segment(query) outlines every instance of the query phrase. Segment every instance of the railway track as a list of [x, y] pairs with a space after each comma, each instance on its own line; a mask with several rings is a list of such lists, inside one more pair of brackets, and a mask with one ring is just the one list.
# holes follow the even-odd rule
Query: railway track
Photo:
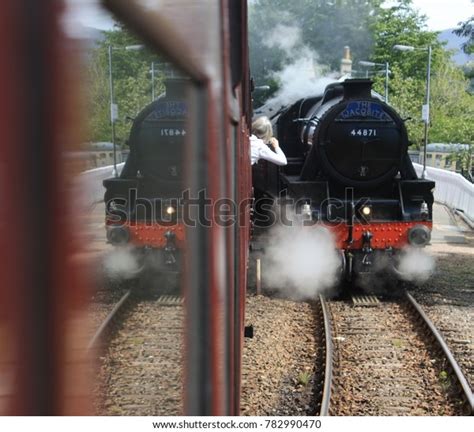
[[474, 321], [474, 314], [471, 307], [462, 307], [450, 305], [423, 305], [423, 309], [432, 321], [441, 332], [454, 357], [458, 360], [459, 365], [470, 386], [472, 391], [474, 387], [474, 329], [472, 325]]
[[[181, 298], [171, 296], [162, 296], [157, 299], [137, 299], [129, 293], [123, 296], [98, 330], [91, 341], [90, 346], [97, 346], [99, 340], [105, 341], [104, 335], [107, 335], [100, 359], [99, 377], [96, 392], [96, 410], [98, 415], [180, 415], [182, 411], [182, 366], [184, 312]], [[123, 314], [124, 309], [127, 313]]]
[[88, 344], [87, 350], [99, 349], [101, 344], [105, 342], [107, 336], [110, 337], [114, 328], [120, 318], [131, 305], [133, 299], [132, 290], [130, 289], [125, 292], [115, 304], [105, 318], [100, 324], [94, 333]]
[[320, 298], [321, 318], [324, 323], [326, 343], [326, 364], [320, 378], [319, 394], [320, 398], [319, 412], [324, 415], [473, 415], [473, 395], [469, 385], [447, 344], [421, 308], [408, 293], [403, 298], [393, 301], [362, 301], [356, 306], [342, 301], [330, 301]]

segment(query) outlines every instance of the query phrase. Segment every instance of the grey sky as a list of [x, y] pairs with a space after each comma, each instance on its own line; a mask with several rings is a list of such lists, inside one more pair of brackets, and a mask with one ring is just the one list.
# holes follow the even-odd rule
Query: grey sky
[[73, 35], [80, 32], [81, 26], [94, 27], [103, 30], [107, 30], [112, 28], [114, 23], [110, 14], [100, 6], [99, 0], [65, 0], [67, 7], [67, 12], [65, 18], [65, 22], [68, 29]]

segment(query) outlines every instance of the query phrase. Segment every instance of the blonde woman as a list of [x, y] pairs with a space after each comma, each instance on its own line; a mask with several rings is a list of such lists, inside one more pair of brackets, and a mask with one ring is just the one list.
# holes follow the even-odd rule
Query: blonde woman
[[[256, 164], [261, 158], [281, 166], [287, 165], [287, 160], [285, 155], [279, 146], [279, 143], [277, 139], [273, 137], [272, 125], [268, 117], [263, 116], [257, 118], [252, 124], [252, 134], [250, 138], [251, 150], [251, 165]], [[274, 151], [269, 148], [269, 146], [273, 147]]]

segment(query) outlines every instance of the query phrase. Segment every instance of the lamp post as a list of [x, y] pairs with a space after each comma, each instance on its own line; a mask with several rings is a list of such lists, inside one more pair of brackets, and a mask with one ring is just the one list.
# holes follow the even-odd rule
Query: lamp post
[[428, 52], [428, 58], [426, 80], [426, 94], [425, 103], [422, 108], [422, 119], [424, 122], [424, 141], [423, 162], [423, 166], [422, 179], [426, 179], [426, 164], [427, 156], [428, 134], [429, 130], [430, 108], [430, 84], [431, 70], [432, 50], [432, 46], [430, 45], [426, 47], [418, 48], [412, 46], [402, 45], [396, 44], [393, 49], [401, 51], [412, 51], [419, 50]]
[[[114, 86], [113, 79], [112, 58], [112, 54], [113, 50], [121, 49], [109, 45], [108, 48], [109, 79], [110, 103], [110, 115], [112, 131], [113, 156], [114, 162], [114, 166], [112, 174], [114, 177], [118, 177], [117, 165], [116, 142], [115, 122], [118, 118], [118, 107], [114, 100]], [[131, 45], [123, 48], [128, 51], [133, 50], [140, 50], [145, 46], [141, 45]]]
[[[385, 77], [385, 93], [384, 98], [386, 103], [388, 103], [388, 91], [389, 75], [390, 73], [389, 68], [389, 64], [388, 62], [382, 63], [378, 63], [367, 61], [359, 61], [360, 66], [373, 67], [380, 66], [384, 67]], [[366, 76], [368, 77], [368, 69], [366, 72]]]
[[152, 90], [152, 103], [155, 99], [155, 65], [153, 61], [152, 60], [151, 67], [151, 72]]

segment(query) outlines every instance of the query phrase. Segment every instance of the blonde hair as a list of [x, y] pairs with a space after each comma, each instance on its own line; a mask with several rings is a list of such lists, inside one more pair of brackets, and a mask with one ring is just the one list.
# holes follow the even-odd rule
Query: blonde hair
[[268, 117], [262, 116], [256, 119], [252, 124], [252, 133], [256, 136], [261, 139], [267, 144], [271, 137], [272, 139], [273, 133], [272, 125]]

